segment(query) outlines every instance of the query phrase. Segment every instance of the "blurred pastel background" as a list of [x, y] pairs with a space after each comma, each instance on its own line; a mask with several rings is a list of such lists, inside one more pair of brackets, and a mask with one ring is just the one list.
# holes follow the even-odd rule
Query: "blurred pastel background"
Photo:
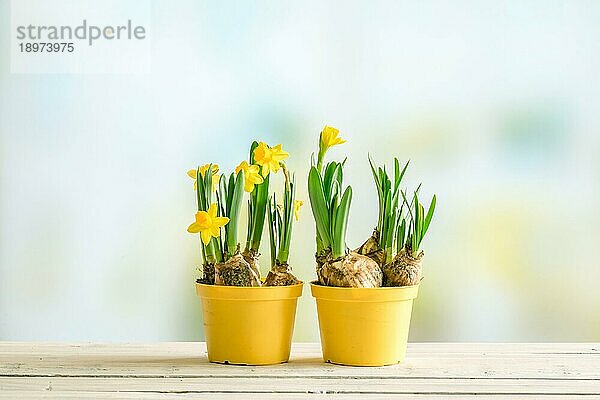
[[[284, 146], [291, 154], [288, 165], [299, 176], [299, 198], [306, 200], [293, 235], [291, 263], [303, 281], [314, 279], [314, 225], [308, 204], [305, 179], [320, 129], [327, 123], [338, 128], [348, 143], [331, 150], [330, 157], [348, 157], [346, 177], [355, 190], [348, 236], [352, 248], [368, 237], [377, 219], [377, 200], [367, 161], [367, 151], [379, 162], [410, 159], [408, 186], [423, 182], [423, 196], [438, 195], [438, 208], [425, 243], [425, 279], [413, 313], [412, 341], [599, 341], [600, 335], [600, 1], [423, 1], [141, 1], [137, 6], [149, 8], [152, 19], [147, 31], [152, 50], [150, 72], [137, 74], [11, 74], [8, 57], [10, 2], [0, 2], [0, 340], [70, 340], [119, 341], [202, 340], [200, 305], [192, 287], [200, 261], [198, 237], [185, 232], [195, 213], [194, 191], [186, 170], [213, 161], [229, 172], [245, 157], [253, 138]], [[318, 341], [315, 304], [306, 289], [297, 313], [296, 341]], [[268, 267], [267, 235], [263, 241], [263, 272]]]

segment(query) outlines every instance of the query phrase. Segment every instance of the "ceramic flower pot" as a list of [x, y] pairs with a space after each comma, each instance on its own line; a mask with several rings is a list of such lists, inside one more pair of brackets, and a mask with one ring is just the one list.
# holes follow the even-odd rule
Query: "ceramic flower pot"
[[403, 287], [355, 288], [329, 287], [311, 283], [311, 291], [316, 300], [323, 356], [324, 362], [355, 366], [380, 366], [401, 363], [404, 358], [406, 350], [413, 300], [417, 297], [418, 285]]
[[302, 294], [303, 285], [263, 287], [244, 287], [209, 285], [196, 283], [196, 291], [201, 300], [209, 362], [251, 365], [266, 365], [287, 362], [289, 358], [298, 296]]

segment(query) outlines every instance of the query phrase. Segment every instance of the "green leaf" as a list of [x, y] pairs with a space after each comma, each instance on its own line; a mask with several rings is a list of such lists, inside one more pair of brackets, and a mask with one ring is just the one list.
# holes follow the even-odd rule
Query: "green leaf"
[[414, 219], [411, 207], [412, 207], [412, 203], [409, 203], [406, 196], [405, 192], [401, 190], [400, 192], [402, 195], [404, 204], [407, 206], [407, 212], [410, 218], [411, 222], [415, 220]]
[[394, 235], [397, 228], [396, 229], [397, 212], [398, 212], [396, 208], [394, 208], [389, 219], [386, 236], [385, 248], [391, 248], [393, 245]]
[[207, 209], [204, 194], [204, 189], [203, 180], [198, 167], [196, 176], [197, 178], [196, 180], [197, 184], [196, 186], [197, 190], [197, 197], [198, 211], [206, 211]]
[[[398, 189], [405, 173], [409, 164], [410, 160], [406, 162], [406, 163], [399, 175], [396, 174], [395, 177], [395, 190], [399, 190]], [[396, 164], [399, 165], [397, 159], [394, 160], [396, 160]]]
[[234, 182], [233, 187], [229, 187], [232, 194], [231, 200], [229, 204], [229, 214], [230, 222], [225, 226], [230, 228], [227, 230], [228, 236], [228, 241], [227, 243], [228, 251], [232, 256], [235, 251], [238, 243], [237, 236], [237, 228], [241, 212], [244, 190], [245, 175], [243, 170], [240, 170]]
[[269, 203], [267, 213], [267, 220], [269, 231], [270, 256], [271, 262], [271, 267], [275, 266], [275, 261], [277, 252], [276, 243], [276, 234], [273, 215], [273, 206], [274, 202], [270, 196]]
[[331, 200], [329, 204], [329, 209], [330, 233], [330, 237], [333, 243], [334, 239], [334, 222], [336, 218], [337, 213], [340, 202], [340, 195], [336, 189], [336, 192]]
[[294, 213], [295, 191], [295, 179], [292, 175], [292, 181], [290, 184], [290, 188], [285, 190], [285, 196], [286, 200], [284, 208], [284, 220], [283, 238], [281, 246], [281, 253], [279, 260], [281, 262], [287, 262], [291, 240], [291, 236], [293, 223]]
[[423, 237], [427, 231], [433, 216], [436, 204], [436, 195], [434, 195], [429, 206], [427, 214], [424, 221], [423, 232], [422, 231]]
[[[230, 213], [231, 205], [233, 200], [234, 190], [235, 192], [236, 175], [235, 173], [231, 173], [229, 177], [229, 180], [227, 186], [226, 184], [227, 198], [228, 210], [228, 214]], [[224, 181], [223, 177], [220, 181]]]
[[330, 201], [332, 197], [332, 188], [334, 180], [335, 172], [338, 167], [338, 163], [334, 162], [329, 162], [326, 167], [323, 176], [323, 184], [326, 201]]
[[415, 193], [414, 191], [412, 204], [414, 208], [415, 226], [415, 231], [419, 231], [419, 226], [421, 222], [419, 216], [419, 206], [418, 195], [416, 191]]
[[393, 225], [393, 221], [390, 220], [391, 210], [390, 211], [391, 203], [391, 194], [389, 190], [386, 190], [385, 193], [383, 215], [383, 221], [380, 234], [381, 235], [380, 242], [380, 247], [384, 248], [388, 240], [388, 236], [390, 225], [394, 226]]
[[374, 180], [376, 185], [378, 197], [378, 204], [379, 208], [377, 229], [381, 233], [384, 223], [384, 215], [383, 211], [384, 207], [384, 198], [382, 184], [380, 177], [376, 171], [375, 167], [373, 164], [372, 159], [368, 155], [368, 159]]
[[406, 225], [406, 221], [403, 217], [398, 227], [397, 240], [397, 252], [401, 252], [399, 251], [404, 247], [405, 243]]
[[[394, 182], [396, 183], [398, 179], [400, 171], [399, 166], [399, 162], [397, 158], [395, 156], [394, 159]], [[395, 187], [397, 186], [395, 183]]]
[[423, 231], [424, 221], [424, 210], [423, 206], [419, 203], [418, 206], [418, 216], [419, 220], [418, 235], [418, 244], [420, 245], [421, 242], [424, 235]]
[[249, 162], [251, 165], [256, 164], [254, 156], [254, 150], [258, 147], [258, 143], [257, 141], [253, 141], [250, 148], [249, 158]]
[[226, 179], [220, 179], [219, 182], [216, 194], [217, 194], [217, 200], [220, 210], [221, 208], [222, 215], [227, 216], [229, 215], [229, 206], [230, 202], [228, 198], [227, 181]]
[[212, 197], [212, 164], [210, 164], [204, 176], [204, 192], [207, 209], [209, 208], [212, 203], [211, 199]]
[[330, 247], [331, 243], [329, 218], [329, 212], [324, 193], [323, 183], [320, 175], [316, 167], [312, 166], [310, 170], [308, 180], [308, 185], [309, 197], [314, 218], [315, 218], [317, 232], [324, 247], [326, 248]]
[[263, 182], [255, 187], [256, 194], [255, 201], [253, 208], [251, 242], [251, 248], [257, 251], [259, 250], [262, 235], [265, 219], [266, 208], [268, 199], [268, 194], [270, 174], [265, 177]]
[[333, 247], [333, 256], [337, 258], [345, 253], [345, 238], [346, 234], [349, 210], [352, 198], [352, 189], [349, 185], [345, 190], [339, 205], [337, 208], [334, 224]]

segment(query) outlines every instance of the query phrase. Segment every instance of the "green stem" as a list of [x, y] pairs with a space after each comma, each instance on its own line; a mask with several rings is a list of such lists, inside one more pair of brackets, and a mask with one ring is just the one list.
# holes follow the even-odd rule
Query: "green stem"
[[227, 256], [230, 257], [234, 255], [238, 247], [238, 237], [237, 233], [239, 216], [241, 209], [243, 199], [245, 175], [244, 171], [240, 171], [234, 179], [230, 179], [230, 182], [233, 182], [233, 188], [230, 188], [232, 194], [227, 207], [230, 220], [228, 224], [224, 227], [226, 228], [227, 248]]
[[320, 146], [319, 145], [319, 150], [317, 164], [317, 169], [319, 173], [321, 173], [323, 164], [324, 157], [326, 152], [326, 149], [324, 149]]
[[282, 220], [282, 225], [280, 233], [280, 242], [277, 260], [280, 264], [284, 264], [288, 262], [290, 245], [291, 245], [291, 238], [294, 214], [295, 192], [295, 184], [291, 178], [288, 170], [284, 163], [281, 164], [285, 178], [284, 199], [283, 215]]
[[259, 186], [258, 184], [255, 189], [256, 193], [252, 193], [251, 201], [253, 201], [252, 207], [252, 228], [250, 234], [250, 240], [246, 243], [248, 248], [258, 252], [260, 246], [264, 224], [265, 221], [266, 209], [268, 198], [269, 181], [270, 173]]
[[217, 258], [214, 246], [214, 243], [212, 239], [211, 240], [207, 245], [203, 245], [205, 249], [205, 264], [214, 264], [217, 262]]

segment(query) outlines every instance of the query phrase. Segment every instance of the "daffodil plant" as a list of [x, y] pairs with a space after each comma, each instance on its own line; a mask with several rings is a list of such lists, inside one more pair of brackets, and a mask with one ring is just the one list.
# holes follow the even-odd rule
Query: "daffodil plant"
[[253, 268], [257, 274], [259, 273], [258, 262], [259, 252], [267, 208], [269, 191], [269, 183], [271, 172], [276, 173], [281, 169], [281, 164], [290, 154], [283, 150], [281, 144], [271, 147], [264, 142], [258, 142], [254, 141], [251, 146], [249, 159], [250, 163], [242, 167], [248, 168], [248, 189], [253, 185], [248, 203], [248, 225], [246, 245], [243, 254], [245, 259]]
[[[188, 232], [193, 233], [200, 233], [201, 239], [201, 247], [204, 261], [203, 274], [206, 281], [210, 283], [214, 283], [214, 265], [223, 261], [223, 245], [221, 239], [221, 228], [229, 222], [229, 218], [218, 215], [219, 209], [217, 203], [212, 201], [212, 196], [217, 186], [221, 176], [217, 174], [219, 169], [218, 165], [214, 164], [207, 164], [197, 169], [188, 171], [188, 175], [192, 177], [195, 170], [195, 178], [194, 186], [196, 190], [198, 211], [195, 216], [195, 222], [188, 227]], [[217, 181], [217, 185], [213, 184]]]
[[[379, 209], [377, 226], [373, 235], [359, 250], [362, 254], [368, 255], [381, 265], [392, 261], [394, 255], [394, 244], [396, 235], [398, 231], [398, 224], [401, 214], [401, 208], [398, 207], [400, 195], [400, 185], [409, 163], [408, 161], [401, 170], [398, 158], [394, 158], [394, 171], [393, 182], [390, 178], [385, 166], [376, 168], [369, 156], [369, 162], [376, 186], [378, 195]], [[371, 240], [375, 242], [371, 246], [369, 243]]]
[[265, 281], [265, 285], [271, 286], [290, 285], [299, 283], [298, 279], [292, 274], [288, 262], [293, 222], [294, 218], [298, 220], [299, 209], [303, 202], [295, 199], [295, 181], [293, 177], [290, 178], [290, 174], [282, 161], [281, 166], [284, 173], [285, 181], [283, 193], [283, 204], [279, 205], [275, 194], [270, 196], [267, 214], [271, 261], [271, 269]]
[[[421, 278], [421, 264], [422, 252], [419, 252], [419, 247], [432, 219], [436, 201], [436, 196], [434, 195], [426, 216], [423, 207], [418, 200], [419, 185], [413, 194], [413, 201], [409, 204], [405, 192], [399, 187], [408, 166], [408, 161], [401, 170], [398, 160], [394, 157], [394, 171], [393, 182], [388, 174], [385, 167], [375, 167], [369, 156], [369, 161], [377, 190], [379, 203], [378, 225], [373, 234], [358, 250], [359, 253], [369, 256], [381, 266], [384, 274], [383, 285], [388, 286], [408, 286], [418, 284]], [[403, 202], [398, 206], [401, 196]]]
[[313, 160], [308, 179], [308, 188], [311, 207], [315, 221], [317, 251], [316, 255], [318, 280], [322, 285], [357, 287], [374, 287], [381, 286], [382, 274], [378, 264], [368, 257], [348, 250], [345, 239], [352, 196], [352, 188], [348, 185], [344, 190], [343, 183], [343, 168], [346, 161], [338, 162], [334, 161], [327, 163], [323, 170], [323, 161], [328, 148], [346, 142], [338, 136], [339, 131], [333, 127], [325, 126], [319, 137], [319, 150], [316, 162]]
[[[436, 202], [436, 195], [433, 196], [426, 214], [424, 207], [419, 201], [418, 196], [419, 187], [413, 192], [413, 198], [411, 203], [408, 202], [405, 192], [401, 191], [403, 199], [396, 228], [396, 254], [392, 260], [383, 265], [384, 281], [384, 286], [408, 286], [417, 285], [420, 281], [422, 277], [422, 259], [424, 254], [420, 247], [422, 241], [428, 229], [434, 213]], [[406, 205], [406, 216], [401, 212]]]
[[426, 214], [424, 207], [418, 198], [418, 188], [413, 194], [413, 199], [409, 205], [406, 195], [403, 191], [402, 193], [404, 204], [402, 205], [407, 205], [407, 212], [409, 221], [408, 230], [408, 234], [406, 234], [406, 218], [402, 218], [401, 222], [398, 224], [397, 247], [399, 253], [403, 247], [413, 258], [417, 258], [421, 252], [420, 247], [422, 241], [429, 227], [435, 210], [436, 202], [436, 195], [433, 195]]
[[[249, 162], [243, 160], [230, 175], [221, 179], [218, 164], [207, 164], [189, 171], [188, 175], [195, 180], [194, 186], [197, 196], [198, 209], [195, 222], [188, 227], [190, 233], [200, 233], [202, 254], [204, 262], [203, 271], [204, 282], [209, 284], [241, 286], [261, 286], [260, 274], [258, 266], [258, 252], [261, 240], [267, 208], [270, 175], [282, 169], [287, 173], [283, 161], [289, 154], [283, 150], [281, 144], [270, 148], [265, 142], [254, 142], [251, 147]], [[237, 234], [244, 192], [249, 193], [248, 232], [245, 250], [241, 254]], [[291, 229], [283, 235], [288, 239], [281, 242], [286, 250], [281, 252], [281, 261], [287, 251], [288, 254]], [[292, 184], [288, 182], [288, 186], [292, 189]]]

